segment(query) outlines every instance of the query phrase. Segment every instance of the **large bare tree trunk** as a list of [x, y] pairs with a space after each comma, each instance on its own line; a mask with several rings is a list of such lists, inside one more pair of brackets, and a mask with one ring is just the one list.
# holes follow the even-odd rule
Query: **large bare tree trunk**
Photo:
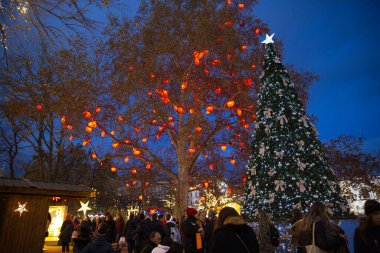
[[178, 175], [178, 179], [176, 183], [176, 190], [175, 194], [176, 198], [176, 204], [174, 208], [174, 216], [178, 219], [180, 219], [184, 212], [184, 211], [188, 206], [188, 199], [189, 181], [188, 172], [185, 167], [180, 167], [179, 170]]

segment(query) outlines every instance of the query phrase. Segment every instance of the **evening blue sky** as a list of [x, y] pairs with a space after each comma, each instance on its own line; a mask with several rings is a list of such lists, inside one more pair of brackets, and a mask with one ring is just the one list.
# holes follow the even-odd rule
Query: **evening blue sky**
[[[296, 0], [261, 0], [254, 10], [254, 14], [268, 24], [272, 32], [276, 33], [274, 39], [283, 41], [283, 63], [294, 64], [297, 69], [312, 72], [320, 77], [319, 81], [314, 82], [309, 92], [310, 98], [307, 110], [309, 115], [313, 114], [318, 118], [317, 125], [321, 141], [337, 138], [340, 134], [344, 134], [365, 137], [366, 141], [364, 147], [366, 151], [378, 151], [380, 147], [380, 109], [379, 105], [380, 95], [380, 27], [380, 1], [374, 0], [365, 0], [361, 1], [353, 0], [339, 0], [335, 1], [327, 0], [318, 1]], [[116, 9], [112, 7], [111, 11], [118, 16], [126, 16], [131, 17], [136, 13], [138, 1], [128, 1], [125, 5]], [[98, 19], [104, 20], [104, 15]]]

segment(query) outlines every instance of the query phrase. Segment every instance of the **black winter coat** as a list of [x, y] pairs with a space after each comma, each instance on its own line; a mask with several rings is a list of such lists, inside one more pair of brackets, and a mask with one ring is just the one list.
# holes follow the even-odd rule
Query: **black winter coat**
[[64, 221], [61, 228], [59, 238], [60, 239], [62, 243], [70, 243], [71, 241], [71, 237], [74, 230], [74, 225], [72, 221]]
[[213, 235], [211, 239], [210, 247], [208, 252], [213, 253], [259, 253], [259, 247], [256, 235], [252, 228], [245, 224], [238, 225], [232, 224], [227, 224], [216, 230]]
[[374, 226], [367, 228], [361, 235], [358, 229], [355, 230], [354, 237], [354, 247], [355, 253], [380, 253], [380, 226]]
[[80, 252], [83, 253], [114, 253], [114, 251], [110, 243], [106, 240], [104, 236], [99, 236], [98, 238], [86, 245], [86, 247]]
[[137, 226], [138, 222], [136, 218], [132, 218], [134, 219], [129, 219], [126, 224], [124, 235], [125, 235], [127, 240], [132, 240], [133, 238], [133, 234], [137, 228]]
[[182, 225], [183, 238], [182, 239], [184, 248], [186, 253], [188, 253], [197, 252], [196, 247], [196, 234], [198, 231], [198, 226], [196, 223], [196, 218], [192, 216], [188, 216], [185, 220]]
[[[344, 234], [343, 230], [342, 230], [338, 227], [336, 228], [341, 230], [339, 231], [328, 231], [326, 225], [323, 221], [319, 221], [315, 223], [315, 245], [323, 250], [327, 251], [330, 250], [333, 252], [339, 248], [342, 245], [346, 243], [345, 240], [338, 234], [340, 233]], [[306, 231], [301, 231], [299, 237], [299, 244], [302, 246], [312, 245], [312, 227], [310, 230]], [[334, 223], [333, 226], [335, 226]]]

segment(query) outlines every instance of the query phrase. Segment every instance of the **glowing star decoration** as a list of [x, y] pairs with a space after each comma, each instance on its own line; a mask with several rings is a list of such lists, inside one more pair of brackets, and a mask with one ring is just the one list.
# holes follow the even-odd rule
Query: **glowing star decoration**
[[27, 202], [23, 203], [25, 204], [20, 204], [20, 202], [18, 202], [18, 208], [13, 211], [15, 212], [19, 212], [20, 217], [21, 217], [23, 212], [28, 212], [28, 209], [27, 211], [26, 206]]
[[78, 212], [83, 211], [85, 217], [86, 215], [86, 214], [88, 210], [92, 210], [89, 206], [88, 208], [89, 201], [88, 201], [85, 203], [84, 203], [81, 201], [80, 200], [81, 208], [77, 210]]
[[266, 44], [266, 45], [270, 43], [274, 43], [273, 39], [274, 33], [273, 34], [269, 36], [267, 33], [266, 36], [265, 40], [260, 43]]

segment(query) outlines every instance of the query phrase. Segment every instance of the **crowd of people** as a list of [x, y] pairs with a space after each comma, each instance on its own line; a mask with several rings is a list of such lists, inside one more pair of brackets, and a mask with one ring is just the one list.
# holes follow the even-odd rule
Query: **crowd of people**
[[[281, 240], [280, 233], [270, 218], [270, 214], [263, 212], [258, 212], [258, 227], [254, 229], [246, 223], [238, 212], [233, 207], [224, 207], [218, 214], [212, 210], [208, 214], [200, 212], [193, 208], [188, 208], [184, 211], [184, 215], [178, 220], [169, 214], [163, 215], [153, 214], [150, 218], [141, 213], [135, 217], [132, 213], [126, 223], [120, 214], [115, 221], [108, 212], [103, 219], [96, 217], [92, 222], [88, 217], [79, 223], [78, 220], [71, 221], [71, 216], [67, 215], [61, 229], [60, 240], [62, 244], [62, 252], [68, 252], [70, 241], [74, 246], [73, 251], [83, 253], [111, 253], [124, 251], [130, 253], [222, 253], [226, 252], [257, 253], [274, 253], [279, 245]], [[299, 253], [319, 252], [340, 253], [349, 252], [347, 236], [340, 227], [331, 221], [325, 205], [319, 202], [314, 202], [305, 214], [295, 208], [292, 213], [292, 226], [287, 229], [292, 236], [292, 252]], [[365, 204], [365, 218], [361, 218], [359, 227], [355, 230], [354, 241], [355, 253], [380, 253], [380, 203], [374, 200], [368, 200]], [[118, 245], [118, 249], [113, 249], [112, 244]]]

